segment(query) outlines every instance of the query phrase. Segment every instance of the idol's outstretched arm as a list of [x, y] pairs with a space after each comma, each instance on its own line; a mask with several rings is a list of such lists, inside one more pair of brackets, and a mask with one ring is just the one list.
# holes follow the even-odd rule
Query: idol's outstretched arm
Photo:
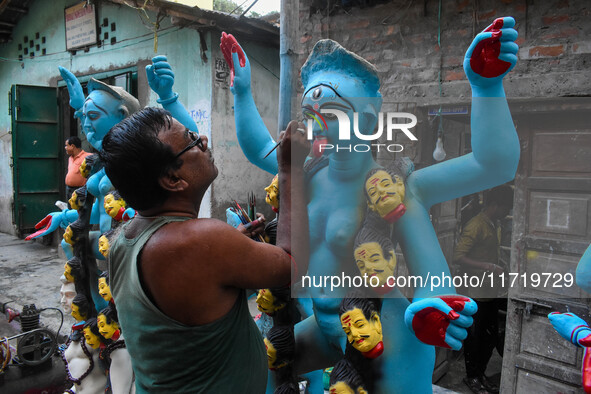
[[472, 145], [472, 153], [419, 170], [411, 175], [410, 188], [427, 209], [434, 204], [500, 185], [513, 179], [518, 165], [520, 153], [519, 140], [511, 117], [502, 82], [503, 78], [516, 65], [518, 46], [516, 42], [518, 32], [514, 29], [515, 21], [511, 16], [497, 19], [474, 39], [465, 56], [464, 69], [472, 89], [471, 133]]
[[276, 151], [265, 157], [269, 151], [273, 149], [275, 142], [266, 127], [258, 111], [251, 92], [251, 71], [248, 58], [234, 37], [230, 34], [222, 33], [220, 46], [225, 59], [230, 68], [231, 78], [231, 91], [234, 96], [234, 106], [237, 137], [241, 148], [249, 161], [264, 170], [275, 175], [278, 171]]

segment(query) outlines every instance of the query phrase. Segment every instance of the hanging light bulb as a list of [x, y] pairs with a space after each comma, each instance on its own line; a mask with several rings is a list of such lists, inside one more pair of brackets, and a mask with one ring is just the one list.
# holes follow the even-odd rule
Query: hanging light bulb
[[436, 146], [433, 152], [433, 156], [434, 160], [438, 161], [442, 161], [446, 157], [446, 153], [443, 146], [443, 139], [442, 141], [443, 131], [442, 122], [441, 107], [440, 107], [437, 115], [439, 118], [439, 122], [438, 126]]
[[446, 153], [444, 149], [443, 144], [442, 136], [440, 135], [439, 135], [436, 142], [436, 146], [433, 152], [433, 158], [437, 161], [441, 161], [445, 159], [446, 155]]

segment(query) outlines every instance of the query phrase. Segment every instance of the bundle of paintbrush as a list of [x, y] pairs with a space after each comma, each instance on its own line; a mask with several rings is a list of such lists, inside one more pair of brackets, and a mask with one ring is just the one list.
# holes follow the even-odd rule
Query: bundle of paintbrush
[[[254, 225], [258, 223], [258, 219], [251, 219], [249, 212], [247, 212], [238, 204], [236, 200], [233, 200], [233, 205], [230, 209], [237, 214], [245, 228], [248, 229]], [[254, 199], [253, 201], [252, 210], [253, 214], [252, 217], [256, 216], [256, 204]], [[265, 242], [263, 237], [258, 234], [257, 239], [262, 242]], [[249, 204], [248, 209], [251, 210], [250, 199], [250, 194], [249, 196]]]

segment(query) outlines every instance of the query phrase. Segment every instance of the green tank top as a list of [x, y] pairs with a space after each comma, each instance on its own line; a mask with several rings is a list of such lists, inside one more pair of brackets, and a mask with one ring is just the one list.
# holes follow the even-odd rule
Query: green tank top
[[119, 320], [132, 361], [137, 393], [210, 393], [214, 394], [235, 393], [265, 393], [267, 374], [266, 352], [263, 340], [249, 312], [244, 291], [241, 291], [236, 303], [226, 315], [216, 321], [201, 326], [187, 326], [167, 316], [152, 303], [142, 288], [138, 274], [137, 257], [152, 234], [165, 224], [189, 219], [178, 217], [161, 217], [154, 220], [137, 238], [127, 239], [122, 229], [111, 246], [109, 256], [110, 288], [118, 311]]

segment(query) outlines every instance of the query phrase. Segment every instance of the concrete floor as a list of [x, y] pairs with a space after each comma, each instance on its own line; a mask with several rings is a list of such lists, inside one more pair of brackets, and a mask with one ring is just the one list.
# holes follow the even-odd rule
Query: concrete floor
[[[63, 267], [66, 260], [59, 253], [56, 246], [46, 246], [36, 241], [25, 241], [10, 235], [0, 233], [0, 307], [5, 303], [7, 307], [21, 311], [24, 305], [34, 303], [38, 309], [49, 308], [60, 308], [60, 300], [59, 291], [61, 284], [59, 279], [63, 272]], [[434, 386], [434, 393], [472, 393], [462, 381], [465, 376], [465, 370], [462, 352], [456, 352], [449, 372], [440, 379]], [[40, 323], [56, 332], [61, 322], [61, 315], [57, 311], [48, 309], [41, 313]], [[487, 370], [487, 375], [498, 384], [500, 380], [502, 359], [495, 350]], [[14, 321], [9, 324], [4, 316], [0, 316], [0, 337], [16, 335], [21, 332], [19, 324]], [[71, 316], [66, 315], [61, 331], [61, 335], [67, 335], [74, 320]], [[249, 307], [253, 315], [259, 313], [254, 302], [254, 298], [250, 298]]]

